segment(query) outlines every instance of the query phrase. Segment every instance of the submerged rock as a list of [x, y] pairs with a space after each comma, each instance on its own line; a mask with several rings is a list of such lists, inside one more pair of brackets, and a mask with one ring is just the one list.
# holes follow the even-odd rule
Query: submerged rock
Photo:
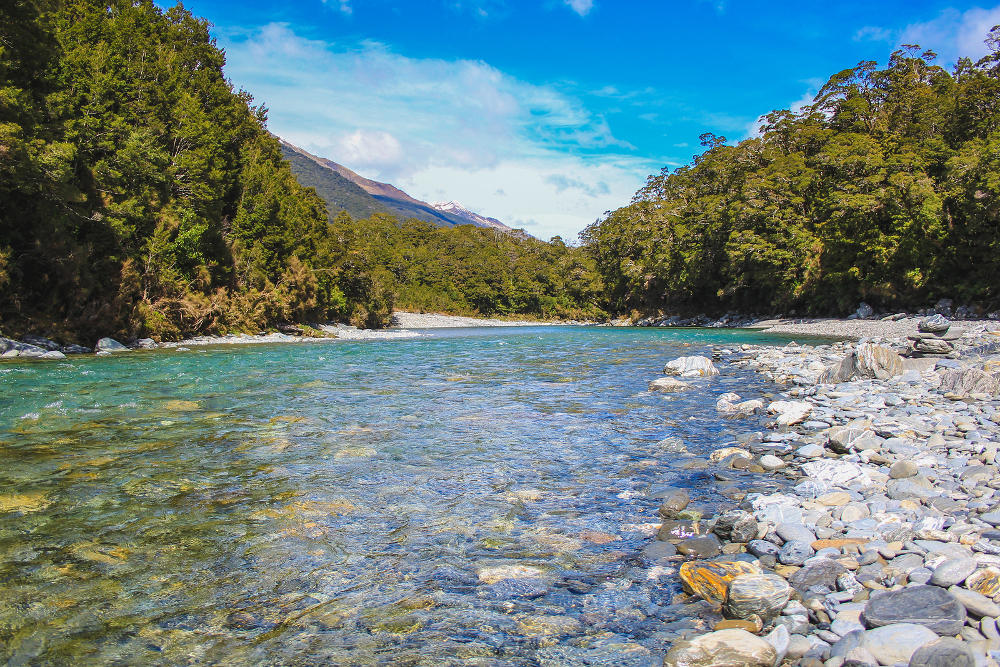
[[658, 378], [650, 382], [648, 387], [650, 391], [655, 391], [668, 393], [673, 392], [688, 390], [691, 386], [684, 382], [671, 377], [664, 377]]

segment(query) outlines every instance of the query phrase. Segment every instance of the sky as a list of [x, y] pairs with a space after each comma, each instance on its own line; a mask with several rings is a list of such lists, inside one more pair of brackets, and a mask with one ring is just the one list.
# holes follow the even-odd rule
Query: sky
[[865, 59], [884, 63], [897, 45], [915, 43], [936, 51], [940, 65], [987, 53], [983, 40], [990, 27], [1000, 23], [1000, 5], [921, 0], [753, 2], [732, 0], [299, 0], [278, 3], [251, 0], [188, 0], [185, 7], [211, 22], [217, 42], [227, 52], [227, 77], [269, 108], [269, 129], [284, 139], [374, 179], [393, 183], [415, 197], [433, 202], [452, 200], [544, 239], [559, 235], [569, 241], [607, 211], [623, 206], [652, 173], [686, 164], [701, 150], [698, 135], [709, 131], [735, 142], [753, 135], [758, 117], [772, 110], [806, 105], [830, 76]]

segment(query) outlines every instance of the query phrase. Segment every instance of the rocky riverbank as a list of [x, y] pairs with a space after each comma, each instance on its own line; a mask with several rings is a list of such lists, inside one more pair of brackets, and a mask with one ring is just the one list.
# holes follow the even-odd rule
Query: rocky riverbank
[[[960, 330], [939, 316], [918, 322], [905, 337], [888, 337], [828, 345], [749, 346], [715, 350], [715, 362], [754, 368], [786, 388], [771, 402], [743, 401], [735, 394], [722, 395], [716, 409], [737, 419], [765, 412], [767, 431], [751, 432], [710, 455], [717, 480], [731, 480], [730, 470], [750, 471], [784, 481], [784, 492], [731, 494], [740, 503], [706, 521], [691, 509], [683, 489], [665, 494], [658, 537], [644, 552], [654, 567], [680, 564], [679, 576], [692, 604], [714, 608], [714, 631], [677, 640], [663, 662], [670, 667], [701, 665], [790, 665], [840, 667], [844, 665], [995, 665], [1000, 653], [1000, 493], [1000, 324], [981, 322]], [[691, 378], [711, 376], [716, 369], [708, 358], [690, 357], [671, 362], [650, 390], [685, 391]]]

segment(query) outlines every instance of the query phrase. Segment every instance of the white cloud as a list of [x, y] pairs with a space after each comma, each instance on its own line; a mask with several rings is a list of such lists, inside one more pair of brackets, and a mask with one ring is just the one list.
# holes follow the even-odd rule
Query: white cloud
[[963, 12], [953, 9], [947, 9], [934, 19], [928, 22], [912, 24], [902, 30], [897, 43], [916, 44], [935, 50], [945, 62], [952, 63], [960, 57], [969, 57], [975, 60], [987, 54], [988, 50], [984, 41], [989, 30], [995, 25], [1000, 24], [1000, 5], [989, 9], [973, 8]]
[[350, 0], [323, 0], [324, 4], [333, 5], [342, 13], [349, 16], [353, 13], [353, 8]]
[[[660, 164], [629, 155], [630, 146], [614, 137], [604, 117], [590, 111], [579, 99], [550, 86], [540, 86], [521, 81], [481, 61], [407, 58], [377, 43], [334, 44], [300, 37], [288, 25], [272, 24], [247, 34], [219, 36], [227, 51], [227, 75], [270, 108], [270, 129], [276, 134], [319, 155], [341, 162], [369, 177], [394, 183], [418, 198], [458, 201], [476, 211], [506, 221], [532, 221], [530, 232], [545, 237], [557, 234], [570, 238], [606, 210], [624, 204]], [[549, 178], [560, 176], [585, 185], [591, 193], [575, 188], [558, 189]]]
[[987, 34], [994, 25], [1000, 24], [1000, 5], [992, 8], [973, 8], [963, 11], [952, 8], [945, 9], [931, 20], [915, 23], [897, 29], [874, 26], [865, 26], [856, 33], [855, 40], [887, 41], [895, 46], [905, 44], [916, 44], [926, 49], [931, 49], [939, 55], [942, 64], [953, 64], [961, 57], [969, 57], [974, 61], [988, 53], [988, 49], [984, 43]]
[[580, 16], [586, 16], [593, 8], [594, 0], [564, 0], [564, 4], [569, 7]]

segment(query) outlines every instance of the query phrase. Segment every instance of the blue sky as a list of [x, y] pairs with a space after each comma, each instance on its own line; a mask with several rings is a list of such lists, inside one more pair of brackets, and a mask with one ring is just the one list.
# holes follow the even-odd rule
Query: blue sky
[[373, 178], [391, 182], [428, 201], [453, 200], [545, 239], [557, 234], [570, 239], [605, 211], [623, 205], [651, 172], [688, 162], [699, 150], [698, 135], [709, 130], [735, 141], [748, 137], [762, 113], [807, 103], [829, 76], [862, 60], [884, 61], [898, 44], [916, 42], [939, 53], [939, 62], [951, 63], [960, 55], [982, 56], [986, 30], [1000, 22], [1000, 5], [890, 0], [881, 2], [739, 2], [735, 0], [534, 0], [299, 0], [287, 4], [226, 0], [189, 0], [185, 6], [214, 23], [217, 40], [228, 54], [227, 76], [270, 108], [270, 130], [288, 140]]

